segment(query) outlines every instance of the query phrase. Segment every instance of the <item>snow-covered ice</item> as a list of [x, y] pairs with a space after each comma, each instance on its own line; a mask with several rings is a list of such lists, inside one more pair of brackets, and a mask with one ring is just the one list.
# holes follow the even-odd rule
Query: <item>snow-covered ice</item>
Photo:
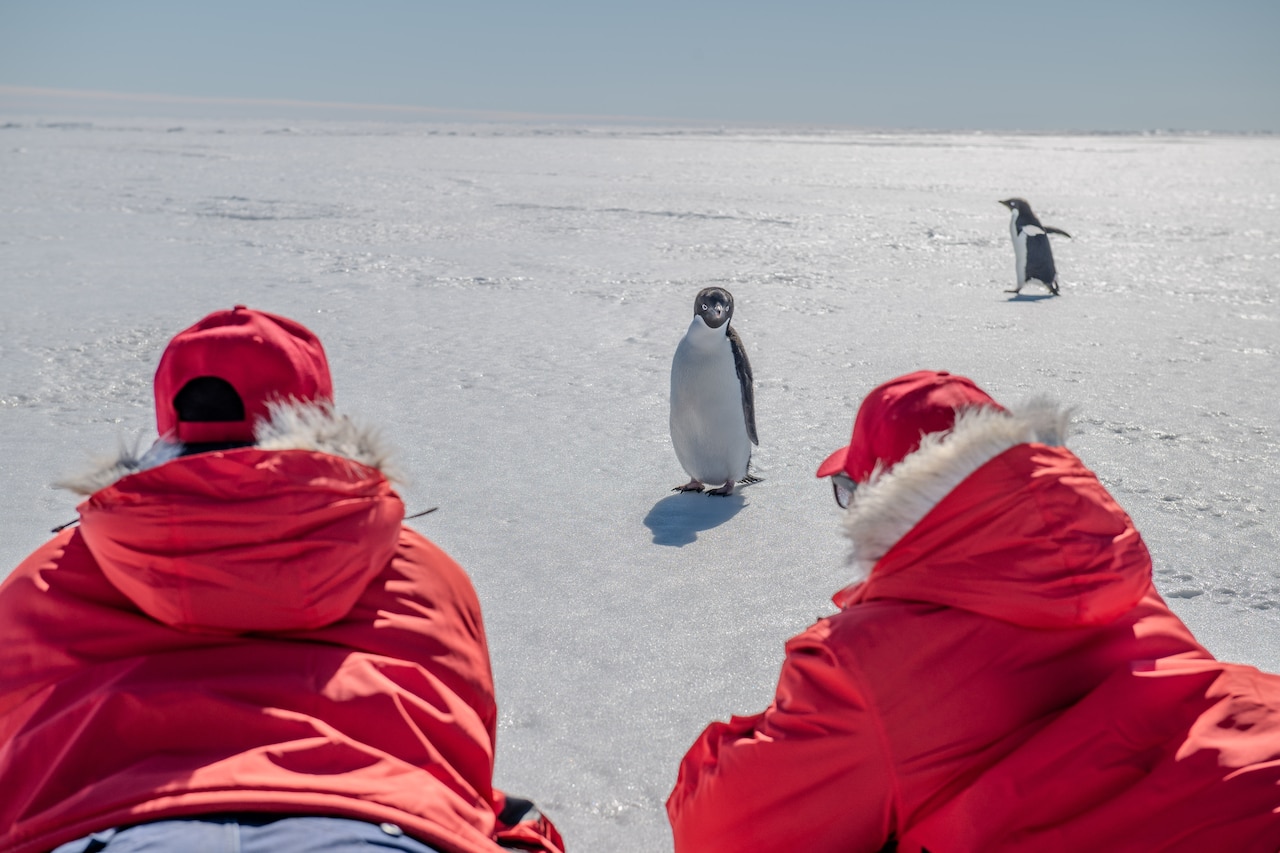
[[[411, 523], [450, 552], [472, 575], [485, 610], [501, 711], [496, 782], [536, 801], [557, 821], [573, 851], [663, 851], [671, 846], [663, 805], [682, 754], [707, 721], [762, 709], [770, 699], [786, 639], [833, 609], [828, 597], [850, 578], [829, 487], [812, 476], [823, 456], [846, 441], [858, 399], [881, 380], [922, 367], [964, 372], [1005, 402], [1044, 392], [1078, 406], [1073, 447], [1135, 519], [1155, 556], [1158, 588], [1218, 656], [1280, 670], [1280, 382], [1280, 139], [1274, 137], [916, 134], [536, 126], [43, 119], [0, 115], [0, 471], [0, 575], [75, 515], [73, 497], [48, 485], [123, 441], [152, 440], [151, 374], [167, 338], [209, 311], [241, 303], [297, 318], [320, 334], [332, 361], [340, 409], [382, 426], [409, 481], [402, 490], [409, 510], [441, 509]], [[752, 470], [766, 479], [727, 499], [669, 492], [685, 479], [667, 437], [668, 369], [698, 289], [717, 283], [735, 294], [737, 326], [754, 366], [760, 443]], [[1063, 296], [1009, 298], [1015, 268], [1002, 199], [1016, 194], [1076, 239], [1053, 238]]]

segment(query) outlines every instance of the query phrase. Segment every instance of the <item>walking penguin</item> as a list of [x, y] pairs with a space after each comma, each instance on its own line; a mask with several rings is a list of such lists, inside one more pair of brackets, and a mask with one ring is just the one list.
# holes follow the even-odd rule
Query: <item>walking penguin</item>
[[676, 350], [672, 363], [670, 401], [670, 433], [677, 458], [692, 480], [672, 490], [701, 492], [710, 485], [709, 495], [731, 496], [736, 484], [759, 481], [748, 474], [753, 444], [758, 444], [755, 421], [752, 370], [741, 340], [730, 324], [734, 306], [733, 296], [724, 288], [712, 287], [701, 290], [694, 301], [694, 317]]
[[1042, 225], [1027, 202], [1020, 198], [1010, 198], [998, 202], [1011, 210], [1010, 231], [1016, 258], [1016, 287], [1005, 291], [1017, 294], [1026, 284], [1034, 282], [1043, 285], [1054, 295], [1059, 295], [1056, 270], [1048, 237], [1048, 233], [1055, 233], [1070, 238], [1070, 234], [1055, 227]]

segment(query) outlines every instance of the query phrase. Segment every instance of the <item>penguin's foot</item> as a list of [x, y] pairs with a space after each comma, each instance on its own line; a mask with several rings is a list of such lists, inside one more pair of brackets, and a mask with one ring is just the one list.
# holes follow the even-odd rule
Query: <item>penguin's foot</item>
[[691, 479], [689, 483], [679, 486], [673, 488], [672, 491], [681, 492], [703, 492], [705, 487], [703, 483], [695, 479]]
[[1020, 288], [1014, 288], [1010, 289], [1005, 289], [1003, 292], [1016, 294], [1020, 293]]
[[722, 486], [715, 489], [708, 490], [705, 494], [717, 496], [729, 496], [733, 494], [735, 482], [731, 480]]

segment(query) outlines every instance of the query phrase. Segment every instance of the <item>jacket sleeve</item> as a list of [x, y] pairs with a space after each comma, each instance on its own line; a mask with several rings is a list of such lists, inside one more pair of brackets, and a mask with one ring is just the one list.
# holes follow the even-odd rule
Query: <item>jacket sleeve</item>
[[495, 812], [496, 816], [495, 822], [494, 839], [500, 847], [540, 853], [563, 853], [565, 846], [561, 835], [550, 819], [541, 813], [532, 801], [508, 795], [495, 788], [494, 793]]
[[696, 741], [681, 763], [676, 785], [667, 803], [677, 853], [720, 850], [784, 851], [879, 851], [889, 838], [896, 798], [884, 735], [874, 710], [850, 667], [840, 661], [827, 643], [824, 622], [789, 642], [774, 702], [764, 713], [711, 724]]

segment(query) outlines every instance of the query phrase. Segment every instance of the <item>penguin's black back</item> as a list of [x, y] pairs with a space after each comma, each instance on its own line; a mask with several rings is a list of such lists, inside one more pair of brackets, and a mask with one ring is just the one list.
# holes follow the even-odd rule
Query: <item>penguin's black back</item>
[[1056, 270], [1053, 259], [1048, 236], [1042, 232], [1026, 235], [1026, 261], [1025, 276], [1027, 280], [1037, 279], [1049, 286], [1056, 282]]

